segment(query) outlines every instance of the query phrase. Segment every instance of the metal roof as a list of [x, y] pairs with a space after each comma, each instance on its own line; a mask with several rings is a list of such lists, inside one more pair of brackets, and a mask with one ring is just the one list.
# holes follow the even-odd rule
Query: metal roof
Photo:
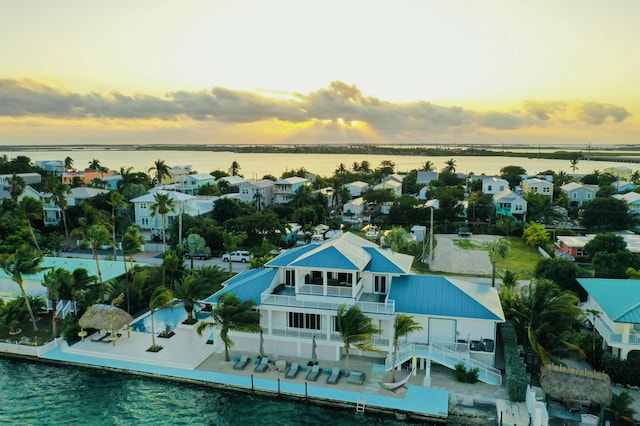
[[502, 322], [505, 318], [496, 289], [486, 285], [472, 283], [461, 280], [456, 280], [438, 276], [414, 275], [408, 275], [393, 278], [388, 298], [395, 301], [395, 311], [401, 313], [460, 318], [470, 318]]
[[595, 278], [579, 278], [577, 280], [588, 293], [591, 298], [603, 309], [608, 317], [615, 322], [640, 324], [640, 280]]
[[253, 300], [258, 306], [261, 302], [261, 295], [270, 285], [277, 273], [277, 269], [269, 268], [260, 268], [245, 271], [231, 278], [225, 282], [225, 287], [208, 298], [203, 302], [208, 303], [216, 303], [220, 295], [228, 293], [236, 294], [243, 303], [247, 300]]

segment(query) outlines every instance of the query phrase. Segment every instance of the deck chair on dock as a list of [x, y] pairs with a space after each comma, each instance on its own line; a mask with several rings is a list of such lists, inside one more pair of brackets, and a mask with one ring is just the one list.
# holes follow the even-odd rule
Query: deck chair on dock
[[292, 379], [296, 377], [299, 371], [299, 366], [298, 362], [292, 362], [291, 366], [290, 367], [286, 373], [286, 376], [284, 377]]
[[268, 357], [263, 357], [258, 365], [256, 366], [254, 371], [259, 372], [265, 372], [268, 367]]
[[243, 354], [238, 361], [234, 364], [233, 369], [236, 370], [241, 370], [245, 368], [249, 361], [249, 358], [247, 354]]
[[306, 380], [311, 381], [316, 381], [319, 376], [321, 372], [319, 365], [315, 364], [309, 372], [306, 377]]
[[330, 384], [336, 384], [338, 381], [340, 377], [340, 369], [337, 367], [333, 367], [333, 368], [330, 375], [327, 379], [327, 383]]

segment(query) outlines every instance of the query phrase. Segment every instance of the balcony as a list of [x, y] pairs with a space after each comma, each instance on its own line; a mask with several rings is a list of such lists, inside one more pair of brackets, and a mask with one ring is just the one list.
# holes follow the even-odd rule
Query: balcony
[[[323, 296], [319, 296], [311, 300], [307, 298], [303, 300], [299, 299], [291, 291], [291, 289], [283, 286], [278, 295], [275, 289], [272, 294], [263, 293], [261, 297], [261, 304], [274, 306], [324, 310], [337, 311], [340, 306], [345, 303], [332, 300], [322, 300]], [[385, 302], [359, 301], [355, 303], [364, 313], [385, 314], [392, 315], [395, 311], [395, 304], [393, 299]]]

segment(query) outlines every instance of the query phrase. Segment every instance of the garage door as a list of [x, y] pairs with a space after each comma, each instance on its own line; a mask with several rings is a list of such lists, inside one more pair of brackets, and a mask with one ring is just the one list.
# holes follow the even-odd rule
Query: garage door
[[429, 342], [455, 342], [456, 330], [456, 320], [429, 318]]

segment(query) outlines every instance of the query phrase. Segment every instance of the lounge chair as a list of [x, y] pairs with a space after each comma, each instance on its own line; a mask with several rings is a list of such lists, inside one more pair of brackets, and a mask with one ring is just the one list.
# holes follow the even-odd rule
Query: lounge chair
[[[94, 342], [104, 342], [111, 334], [110, 332], [106, 332], [105, 334], [99, 337], [97, 337], [91, 338], [91, 341]], [[105, 341], [108, 342], [108, 340]]]
[[292, 379], [296, 377], [299, 371], [299, 366], [298, 362], [292, 362], [292, 363], [289, 369], [286, 373], [286, 378], [290, 378]]
[[316, 381], [319, 376], [321, 372], [319, 365], [315, 364], [309, 372], [306, 377], [306, 380], [311, 381]]
[[351, 371], [348, 377], [347, 381], [348, 383], [361, 385], [364, 383], [366, 376], [364, 372], [358, 371]]
[[333, 368], [330, 375], [327, 379], [327, 383], [330, 384], [335, 384], [337, 383], [339, 378], [340, 378], [340, 369], [337, 367], [333, 367]]
[[247, 354], [243, 354], [238, 361], [234, 364], [233, 369], [237, 370], [241, 370], [245, 368], [249, 361], [249, 358]]
[[265, 372], [268, 366], [268, 357], [263, 357], [258, 365], [256, 366], [254, 371], [259, 372]]

